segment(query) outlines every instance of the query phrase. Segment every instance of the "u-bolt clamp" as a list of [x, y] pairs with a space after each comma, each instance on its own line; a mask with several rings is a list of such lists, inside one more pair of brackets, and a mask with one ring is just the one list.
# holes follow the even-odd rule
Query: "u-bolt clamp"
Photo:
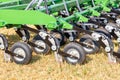
[[46, 43], [50, 46], [53, 51], [55, 51], [54, 54], [55, 52], [55, 57], [56, 61], [60, 63], [63, 62], [63, 56], [61, 55], [60, 46], [60, 42], [55, 38], [51, 35], [43, 31], [40, 31], [39, 34], [41, 37], [42, 38], [46, 41]]
[[55, 38], [50, 34], [45, 31], [40, 31], [39, 34], [41, 38], [45, 41], [45, 43], [49, 45], [53, 51], [57, 51], [57, 49], [58, 49], [60, 44], [59, 43], [56, 38]]
[[100, 42], [100, 45], [104, 48], [107, 53], [109, 62], [111, 62], [116, 63], [116, 59], [113, 55], [113, 53], [114, 47], [112, 42], [108, 37], [101, 33], [94, 32], [91, 34], [93, 38], [99, 42]]
[[116, 25], [112, 23], [110, 23], [106, 25], [105, 28], [117, 41], [118, 42], [120, 43], [120, 28]]

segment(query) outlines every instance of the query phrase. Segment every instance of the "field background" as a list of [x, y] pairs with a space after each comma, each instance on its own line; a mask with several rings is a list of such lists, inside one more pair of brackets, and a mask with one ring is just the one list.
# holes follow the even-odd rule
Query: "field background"
[[[0, 50], [0, 80], [120, 80], [120, 64], [116, 63], [117, 64], [112, 63], [114, 64], [109, 63], [108, 60], [107, 56], [106, 56], [104, 51], [101, 50], [100, 52], [96, 54], [88, 55], [87, 56], [85, 64], [81, 65], [75, 65], [77, 66], [70, 65], [66, 63], [64, 63], [61, 65], [56, 62], [55, 61], [54, 54], [52, 54], [45, 56], [41, 55], [37, 55], [34, 53], [33, 52], [33, 57], [31, 63], [27, 65], [18, 65], [14, 63], [8, 62], [6, 63], [4, 60], [3, 55], [3, 51]], [[0, 33], [4, 33], [7, 37], [9, 39], [9, 43], [12, 44], [15, 42], [16, 42], [20, 39], [19, 38], [16, 34], [13, 29], [0, 29]]]

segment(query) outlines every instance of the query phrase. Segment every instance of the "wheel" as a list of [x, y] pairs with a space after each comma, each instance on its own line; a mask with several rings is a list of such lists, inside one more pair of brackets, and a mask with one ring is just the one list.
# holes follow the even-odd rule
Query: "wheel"
[[[71, 55], [71, 57], [64, 57], [64, 61], [65, 59], [67, 63], [74, 64], [81, 64], [85, 61], [86, 55], [84, 51], [84, 50], [80, 44], [73, 42], [72, 42], [68, 44], [64, 47], [64, 52]], [[73, 57], [72, 56], [78, 57], [77, 58], [77, 59]]]
[[[11, 52], [15, 54], [16, 56], [12, 56], [12, 59], [15, 63], [20, 64], [28, 64], [32, 58], [32, 51], [29, 46], [25, 43], [21, 42], [18, 42], [14, 44], [11, 48]], [[23, 56], [22, 57], [22, 58], [17, 56], [17, 55]]]
[[61, 31], [54, 30], [50, 32], [52, 33], [51, 34], [60, 41], [60, 44], [61, 46], [65, 44], [66, 40], [66, 39], [64, 35]]
[[101, 33], [105, 35], [109, 38], [111, 39], [111, 37], [110, 33], [103, 28], [99, 28], [95, 30], [96, 32]]
[[0, 45], [4, 46], [4, 49], [8, 49], [8, 41], [4, 35], [2, 34], [0, 34]]
[[33, 50], [38, 54], [45, 54], [45, 55], [49, 53], [50, 49], [50, 47], [43, 41], [39, 35], [37, 35], [33, 38], [32, 42], [36, 44], [36, 45], [40, 47], [40, 46], [44, 48], [45, 49], [40, 49], [36, 47], [33, 47]]
[[82, 36], [79, 41], [81, 43], [83, 43], [91, 45], [92, 47], [85, 45], [83, 45], [83, 49], [85, 50], [86, 54], [90, 54], [95, 53], [98, 51], [99, 51], [99, 46], [98, 42], [95, 41], [90, 35], [86, 34]]

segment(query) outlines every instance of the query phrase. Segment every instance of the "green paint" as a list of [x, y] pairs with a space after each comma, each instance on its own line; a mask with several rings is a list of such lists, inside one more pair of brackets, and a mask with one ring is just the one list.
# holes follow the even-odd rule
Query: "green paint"
[[[103, 10], [105, 12], [109, 12], [111, 11], [111, 7], [118, 7], [119, 3], [120, 5], [120, 0], [94, 0], [95, 5], [94, 8], [91, 0], [79, 0], [79, 4], [84, 6], [83, 9], [86, 9], [82, 11], [75, 10], [70, 16], [66, 17], [65, 18], [58, 15], [58, 12], [65, 9], [64, 6], [63, 2], [59, 0], [54, 0], [55, 4], [53, 5], [51, 1], [52, 0], [48, 0], [47, 5], [48, 3], [48, 10], [51, 12], [48, 14], [46, 14], [46, 8], [38, 9], [34, 10], [30, 10], [26, 11], [24, 10], [27, 5], [28, 5], [31, 0], [0, 0], [1, 4], [0, 2], [0, 26], [3, 26], [11, 24], [14, 25], [28, 24], [37, 25], [45, 25], [45, 27], [51, 30], [56, 29], [62, 29], [60, 28], [69, 29], [73, 29], [73, 26], [68, 23], [72, 21], [79, 22], [88, 22], [88, 18], [86, 17], [93, 16], [100, 16], [100, 14]], [[72, 7], [77, 7], [76, 4], [76, 0], [66, 0], [66, 3], [68, 10], [72, 11]], [[51, 15], [55, 15], [56, 17], [51, 16]], [[42, 3], [42, 6], [44, 6], [44, 3]], [[32, 7], [35, 7], [36, 3], [35, 5]]]

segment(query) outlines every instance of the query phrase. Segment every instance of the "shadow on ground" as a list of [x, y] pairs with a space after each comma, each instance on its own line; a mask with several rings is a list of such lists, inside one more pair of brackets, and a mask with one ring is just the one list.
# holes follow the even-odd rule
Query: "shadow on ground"
[[85, 60], [84, 64], [88, 64], [89, 62], [93, 60], [93, 59], [88, 56], [86, 56], [86, 60]]
[[33, 54], [32, 59], [30, 63], [31, 64], [32, 64], [41, 59], [40, 55], [34, 55]]

